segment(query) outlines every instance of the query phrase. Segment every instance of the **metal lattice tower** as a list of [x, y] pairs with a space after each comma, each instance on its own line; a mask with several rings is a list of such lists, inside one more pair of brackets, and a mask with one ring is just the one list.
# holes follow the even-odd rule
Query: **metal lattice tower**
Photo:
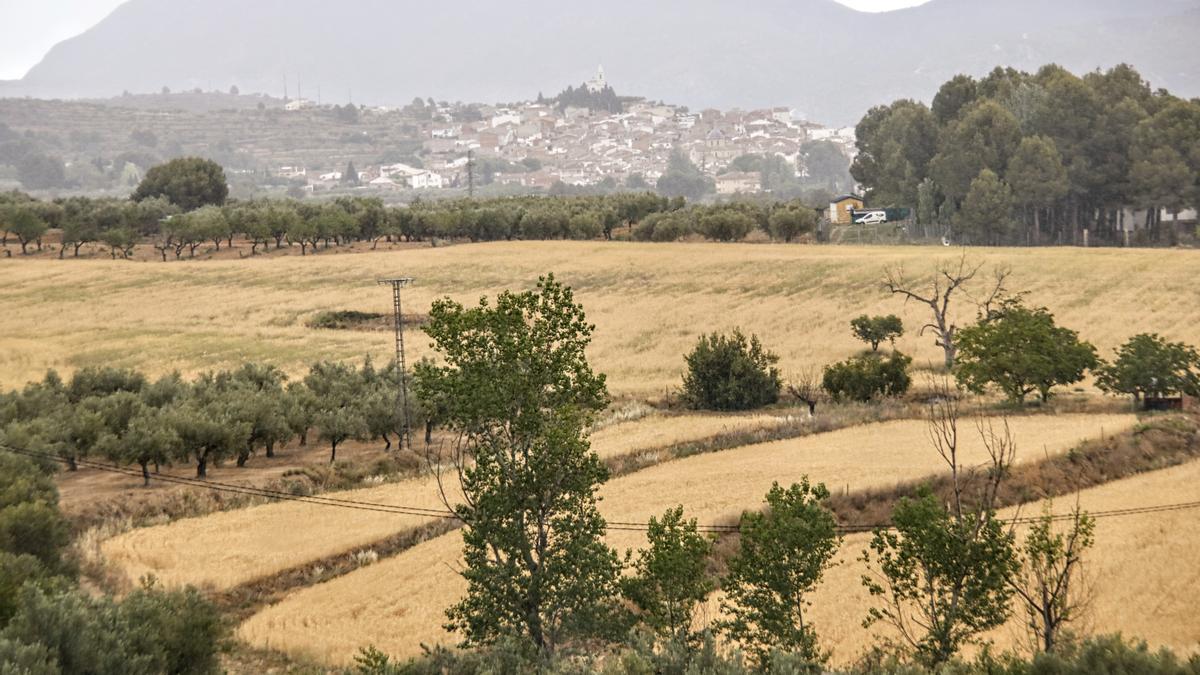
[[407, 393], [407, 376], [403, 335], [403, 321], [401, 297], [401, 289], [408, 286], [413, 282], [412, 278], [404, 277], [379, 279], [379, 285], [390, 285], [393, 290], [393, 302], [396, 360], [399, 376], [399, 384], [397, 405], [402, 414], [403, 424], [403, 432], [400, 439], [400, 450], [404, 448], [407, 443], [407, 448], [412, 449], [410, 408]]

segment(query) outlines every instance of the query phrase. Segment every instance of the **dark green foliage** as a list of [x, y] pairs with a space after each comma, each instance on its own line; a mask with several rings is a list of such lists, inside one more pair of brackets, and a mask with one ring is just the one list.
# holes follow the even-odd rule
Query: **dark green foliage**
[[973, 244], [998, 244], [1058, 242], [1081, 243], [1084, 228], [1091, 239], [1123, 244], [1128, 220], [1122, 208], [1144, 208], [1149, 240], [1175, 242], [1180, 234], [1175, 223], [1163, 224], [1162, 211], [1173, 215], [1200, 199], [1200, 155], [1188, 150], [1200, 144], [1200, 105], [1151, 88], [1131, 66], [1123, 65], [1078, 77], [1052, 64], [1034, 74], [999, 68], [979, 81], [960, 74], [943, 85], [930, 108], [906, 99], [869, 111], [857, 127], [858, 154], [851, 171], [865, 187], [872, 206], [917, 205], [921, 224], [955, 225], [956, 238]]
[[569, 86], [552, 100], [561, 114], [568, 107], [584, 108], [594, 112], [601, 111], [617, 114], [623, 112], [624, 107], [620, 99], [610, 85], [598, 91], [592, 91], [585, 84], [577, 88]]
[[36, 559], [49, 570], [58, 570], [65, 564], [62, 558], [65, 549], [71, 540], [69, 526], [58, 510], [56, 504], [43, 501], [32, 501], [20, 503], [0, 509], [0, 550], [17, 555], [27, 555]]
[[1043, 401], [1048, 400], [1053, 387], [1082, 381], [1086, 371], [1098, 365], [1095, 348], [1088, 342], [1080, 341], [1076, 332], [1056, 325], [1052, 314], [1044, 308], [1027, 308], [1018, 301], [1010, 299], [991, 311], [976, 324], [958, 331], [958, 360], [954, 368], [955, 376], [961, 385], [979, 394], [989, 385], [995, 385], [1013, 402], [1021, 403], [1029, 393], [1038, 392]]
[[668, 197], [682, 197], [695, 202], [715, 190], [715, 185], [712, 179], [700, 171], [698, 167], [684, 154], [680, 150], [676, 150], [671, 153], [666, 172], [658, 179], [656, 187], [659, 193]]
[[824, 485], [811, 486], [807, 479], [786, 489], [775, 483], [766, 496], [766, 507], [762, 513], [745, 512], [742, 517], [740, 546], [737, 555], [730, 560], [728, 574], [721, 585], [727, 594], [721, 608], [730, 618], [720, 624], [721, 630], [752, 654], [757, 662], [764, 667], [770, 665], [773, 649], [793, 654], [818, 671], [827, 656], [819, 647], [815, 627], [804, 617], [810, 604], [806, 597], [815, 590], [839, 545], [833, 514], [822, 503], [830, 496]]
[[668, 242], [678, 241], [692, 232], [692, 222], [686, 213], [654, 213], [640, 221], [633, 231], [633, 239], [641, 241]]
[[783, 208], [777, 209], [770, 214], [768, 225], [768, 230], [773, 239], [790, 242], [799, 235], [811, 232], [815, 229], [818, 218], [814, 210], [801, 205], [794, 208]]
[[150, 168], [132, 196], [133, 201], [142, 201], [149, 198], [162, 197], [184, 210], [194, 210], [206, 205], [223, 205], [228, 195], [228, 187], [223, 169], [213, 161], [195, 157], [184, 157]]
[[22, 255], [27, 254], [29, 244], [39, 240], [48, 229], [48, 224], [39, 214], [34, 204], [21, 204], [19, 205], [7, 205], [0, 207], [0, 229], [10, 233], [16, 236], [21, 246]]
[[776, 364], [779, 358], [765, 349], [755, 334], [749, 339], [737, 329], [731, 335], [715, 334], [701, 336], [694, 350], [686, 356], [687, 372], [684, 379], [682, 397], [692, 409], [703, 409], [729, 411], [754, 409], [775, 403], [778, 399], [782, 384]]
[[897, 316], [893, 315], [869, 317], [865, 314], [852, 320], [850, 326], [855, 337], [870, 345], [873, 351], [877, 351], [880, 344], [885, 341], [891, 342], [894, 346], [895, 340], [903, 335], [904, 330], [902, 320]]
[[697, 230], [709, 239], [724, 242], [739, 241], [745, 238], [755, 227], [755, 221], [748, 215], [731, 210], [717, 210], [699, 218], [697, 224]]
[[608, 401], [604, 377], [593, 372], [584, 354], [593, 330], [570, 289], [549, 277], [540, 279], [536, 291], [501, 293], [492, 304], [485, 298], [473, 309], [447, 299], [434, 302], [426, 329], [446, 365], [423, 362], [416, 371], [415, 388], [422, 400], [442, 402], [445, 426], [461, 436], [454, 455], [468, 503], [452, 506], [464, 523], [464, 576], [469, 584], [466, 596], [448, 611], [448, 627], [461, 633], [468, 645], [492, 645], [509, 635], [541, 654], [551, 654], [572, 638], [604, 634], [611, 613], [620, 565], [615, 552], [603, 543], [605, 522], [597, 510], [596, 491], [609, 472], [591, 449], [584, 432], [593, 417]]
[[956, 231], [963, 240], [979, 244], [999, 244], [1011, 240], [1013, 202], [1012, 191], [994, 171], [985, 167], [971, 183], [958, 214]]
[[[14, 577], [34, 577], [68, 572], [70, 567], [64, 556], [70, 540], [69, 525], [58, 510], [58, 493], [51, 477], [44, 470], [25, 458], [0, 451], [0, 553], [5, 554], [4, 566], [13, 570]], [[11, 594], [20, 583], [10, 580], [11, 586], [4, 590]]]
[[78, 590], [58, 590], [46, 592], [27, 585], [21, 592], [17, 610], [6, 628], [0, 632], [0, 641], [25, 658], [42, 657], [44, 665], [57, 668], [60, 673], [99, 675], [151, 675], [164, 673], [197, 675], [220, 672], [218, 659], [227, 631], [215, 608], [193, 590], [166, 592], [149, 587], [136, 591], [119, 604], [108, 598], [94, 599]]
[[716, 584], [707, 571], [708, 557], [713, 549], [711, 540], [698, 532], [695, 520], [683, 521], [683, 507], [679, 506], [664, 513], [661, 520], [651, 517], [648, 529], [648, 547], [640, 552], [634, 564], [634, 574], [621, 580], [624, 593], [637, 609], [637, 618], [664, 640], [685, 644], [693, 643], [697, 637], [691, 630], [695, 606], [703, 601]]
[[856, 357], [825, 367], [822, 380], [822, 388], [838, 401], [868, 401], [878, 398], [903, 396], [911, 386], [911, 378], [908, 371], [913, 359], [899, 352], [894, 351], [886, 357], [872, 354]]
[[1169, 394], [1185, 393], [1200, 397], [1200, 353], [1194, 348], [1184, 343], [1170, 342], [1155, 334], [1138, 334], [1117, 349], [1117, 358], [1113, 363], [1101, 365], [1097, 372], [1097, 384], [1105, 391], [1130, 395], [1139, 401], [1148, 396], [1161, 396]]

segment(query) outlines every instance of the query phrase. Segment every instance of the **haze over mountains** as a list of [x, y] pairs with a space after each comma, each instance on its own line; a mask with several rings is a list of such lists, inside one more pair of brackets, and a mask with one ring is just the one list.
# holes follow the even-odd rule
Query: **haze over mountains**
[[852, 125], [869, 106], [902, 97], [930, 98], [939, 84], [960, 71], [980, 75], [1000, 64], [1031, 70], [1053, 61], [1079, 72], [1129, 61], [1154, 85], [1184, 96], [1200, 96], [1200, 55], [1193, 42], [1200, 31], [1200, 0], [934, 0], [920, 7], [881, 14], [860, 13], [829, 0], [612, 0], [584, 4], [552, 0], [425, 2], [377, 0], [131, 0], [89, 31], [57, 45], [23, 80], [0, 83], [0, 95], [51, 98], [102, 97], [170, 88], [228, 89], [282, 95], [286, 76], [293, 97], [299, 76], [303, 96], [336, 103], [401, 104], [417, 96], [448, 100], [498, 102], [526, 99], [583, 81], [602, 62], [617, 92], [701, 107], [793, 106], [814, 121]]

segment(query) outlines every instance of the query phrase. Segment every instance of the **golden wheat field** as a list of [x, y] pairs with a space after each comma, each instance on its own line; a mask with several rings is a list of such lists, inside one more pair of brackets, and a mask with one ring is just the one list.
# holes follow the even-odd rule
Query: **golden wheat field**
[[[173, 522], [164, 525], [134, 530], [103, 543], [103, 556], [132, 583], [150, 573], [168, 585], [191, 584], [221, 590], [381, 540], [389, 535], [432, 522], [436, 517], [404, 516], [389, 513], [345, 510], [299, 502], [281, 502]], [[650, 415], [640, 419], [608, 426], [592, 434], [593, 449], [603, 458], [707, 438], [724, 432], [768, 427], [781, 423], [783, 418], [766, 415]], [[431, 509], [444, 508], [436, 479], [429, 477], [330, 495], [340, 499]], [[446, 483], [451, 499], [456, 498], [452, 480]]]
[[[780, 357], [783, 374], [845, 357], [862, 347], [849, 336], [848, 320], [862, 313], [899, 313], [910, 330], [897, 347], [916, 356], [918, 365], [941, 359], [931, 338], [915, 335], [928, 311], [882, 294], [878, 283], [884, 266], [901, 265], [913, 276], [929, 277], [937, 261], [956, 258], [957, 250], [923, 247], [850, 247], [750, 244], [650, 244], [586, 242], [510, 242], [374, 253], [171, 263], [0, 259], [0, 386], [13, 387], [38, 378], [50, 367], [66, 371], [97, 364], [138, 367], [156, 373], [178, 369], [187, 374], [257, 360], [275, 363], [296, 374], [314, 360], [390, 356], [390, 342], [382, 332], [313, 331], [304, 323], [322, 309], [390, 312], [390, 290], [376, 285], [378, 276], [415, 276], [417, 284], [405, 293], [406, 312], [425, 313], [433, 299], [448, 295], [468, 303], [503, 289], [527, 289], [549, 271], [574, 288], [596, 327], [591, 357], [616, 394], [656, 395], [679, 384], [684, 355], [701, 332], [741, 327], [760, 336]], [[1096, 343], [1105, 355], [1135, 332], [1154, 331], [1174, 339], [1194, 339], [1200, 322], [1200, 287], [1194, 282], [1200, 254], [1191, 250], [1041, 249], [974, 249], [967, 254], [977, 261], [1012, 266], [1012, 290], [1028, 290], [1030, 300], [1050, 307], [1064, 324]], [[414, 356], [429, 354], [428, 341], [415, 329], [407, 339]], [[963, 302], [959, 321], [970, 321], [975, 309]]]
[[[900, 421], [851, 428], [797, 439], [760, 444], [668, 462], [610, 481], [601, 489], [601, 511], [611, 521], [644, 521], [677, 504], [684, 504], [687, 515], [705, 523], [725, 523], [745, 509], [757, 507], [773, 481], [793, 482], [805, 475], [834, 489], [859, 489], [919, 478], [942, 469], [941, 461], [930, 445], [923, 421]], [[455, 639], [441, 628], [445, 609], [464, 592], [465, 584], [456, 573], [461, 547], [460, 535], [452, 533], [414, 547], [396, 557], [320, 585], [301, 590], [244, 622], [238, 634], [248, 642], [334, 664], [346, 664], [360, 647], [370, 643], [400, 658], [420, 654], [420, 644], [450, 643]], [[1030, 461], [1068, 449], [1085, 440], [1121, 431], [1136, 422], [1130, 415], [1062, 415], [1013, 418], [1011, 426], [1018, 443], [1018, 458]], [[974, 430], [964, 428], [962, 450], [968, 462], [983, 460], [983, 447]], [[621, 550], [643, 545], [642, 535], [634, 532], [611, 532], [608, 542]]]
[[[1084, 560], [1088, 605], [1075, 629], [1081, 633], [1110, 634], [1119, 632], [1128, 637], [1147, 640], [1153, 647], [1168, 647], [1186, 654], [1200, 649], [1200, 554], [1200, 519], [1195, 509], [1098, 519], [1094, 547]], [[864, 629], [861, 624], [871, 600], [859, 580], [869, 570], [857, 559], [869, 542], [870, 534], [846, 536], [836, 558], [837, 565], [829, 571], [814, 598], [810, 618], [820, 634], [824, 646], [833, 649], [837, 661], [852, 659], [880, 633], [892, 634], [886, 627]], [[1196, 501], [1200, 493], [1200, 460], [1183, 465], [1117, 481], [1080, 492], [1080, 507], [1093, 512]], [[1028, 645], [1019, 613], [1012, 620], [989, 636], [1000, 648], [1017, 647]], [[1074, 505], [1074, 497], [1063, 497], [1053, 502], [1054, 513], [1067, 513]], [[1022, 516], [1039, 515], [1042, 505], [1032, 504], [1019, 509]], [[1012, 517], [1018, 510], [1009, 508], [1001, 516]]]

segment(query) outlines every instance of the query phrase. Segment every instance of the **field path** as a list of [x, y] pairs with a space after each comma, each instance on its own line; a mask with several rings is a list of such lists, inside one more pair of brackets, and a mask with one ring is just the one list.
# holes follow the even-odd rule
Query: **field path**
[[[370, 544], [401, 531], [434, 521], [434, 517], [406, 516], [379, 512], [353, 511], [299, 502], [280, 502], [177, 521], [164, 525], [137, 529], [106, 541], [101, 548], [104, 557], [133, 583], [149, 573], [168, 585], [192, 584], [220, 591], [303, 564]], [[775, 426], [786, 421], [781, 417], [766, 415], [651, 415], [639, 420], [608, 426], [593, 434], [593, 448], [604, 459], [638, 450], [662, 448], [676, 443], [700, 440], [728, 432]], [[340, 499], [432, 509], [444, 509], [435, 479], [429, 476], [370, 488], [321, 495]]]
[[[610, 521], [644, 521], [679, 503], [685, 505], [686, 515], [707, 524], [737, 517], [743, 509], [756, 508], [774, 480], [787, 484], [807, 475], [834, 488], [856, 490], [916, 479], [941, 470], [940, 457], [931, 449], [923, 421], [897, 421], [851, 428], [797, 439], [759, 444], [664, 463], [608, 482], [601, 490], [601, 510]], [[303, 589], [245, 621], [238, 634], [255, 646], [272, 648], [337, 665], [348, 663], [359, 648], [372, 644], [400, 659], [420, 654], [420, 644], [453, 643], [455, 638], [441, 629], [445, 609], [464, 593], [465, 584], [456, 572], [461, 552], [461, 535], [454, 532], [418, 545], [396, 557], [320, 585]], [[1012, 425], [1018, 444], [1018, 461], [1031, 461], [1072, 448], [1085, 440], [1122, 431], [1136, 422], [1132, 415], [1064, 415], [1013, 418]], [[966, 424], [962, 451], [968, 462], [981, 462], [984, 455], [978, 435]], [[635, 532], [611, 532], [608, 541], [621, 550], [643, 544], [643, 535]]]

